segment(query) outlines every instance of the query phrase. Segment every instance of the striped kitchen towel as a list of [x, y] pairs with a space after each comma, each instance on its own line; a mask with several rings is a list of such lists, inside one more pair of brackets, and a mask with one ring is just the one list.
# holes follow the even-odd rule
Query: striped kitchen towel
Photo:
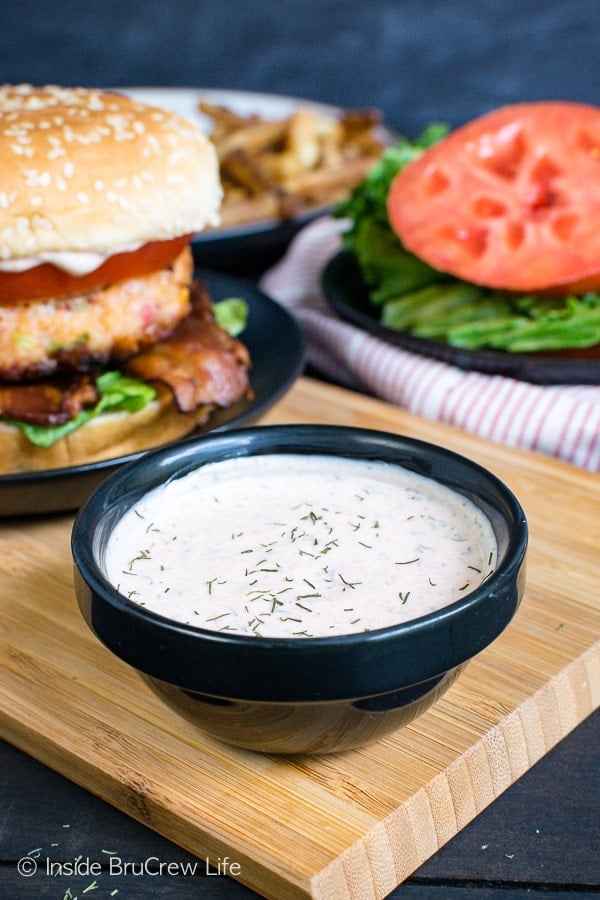
[[452, 424], [489, 439], [509, 445], [541, 452], [595, 472], [600, 471], [600, 385], [570, 385], [540, 386], [504, 377], [469, 371], [401, 349], [343, 320], [330, 308], [323, 295], [320, 282], [324, 266], [340, 247], [341, 222], [325, 217], [313, 222], [297, 235], [283, 258], [262, 276], [260, 288], [294, 314], [303, 328], [308, 347], [308, 360], [315, 369], [339, 384], [369, 393], [398, 405], [426, 418]]

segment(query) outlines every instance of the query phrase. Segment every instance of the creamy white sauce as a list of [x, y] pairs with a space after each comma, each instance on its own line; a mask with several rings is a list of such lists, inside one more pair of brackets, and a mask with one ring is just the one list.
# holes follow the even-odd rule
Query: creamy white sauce
[[24, 257], [0, 261], [0, 271], [10, 273], [17, 273], [29, 270], [45, 263], [49, 263], [71, 275], [82, 276], [96, 270], [109, 258], [120, 253], [130, 252], [138, 249], [143, 245], [139, 242], [125, 245], [107, 252], [75, 251], [48, 251], [32, 257]]
[[109, 541], [105, 563], [107, 577], [124, 596], [168, 618], [212, 630], [280, 637], [330, 636], [380, 628], [421, 616], [465, 596], [490, 576], [496, 564], [497, 547], [490, 521], [470, 500], [432, 480], [394, 465], [319, 455], [279, 454], [239, 458], [207, 465], [144, 496], [117, 525]]

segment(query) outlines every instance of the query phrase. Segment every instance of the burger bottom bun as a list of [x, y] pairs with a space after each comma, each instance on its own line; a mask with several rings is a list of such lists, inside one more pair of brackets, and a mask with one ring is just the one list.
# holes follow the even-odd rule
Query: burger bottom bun
[[181, 413], [177, 408], [171, 394], [167, 389], [159, 388], [156, 399], [136, 413], [120, 412], [101, 414], [47, 448], [40, 447], [31, 443], [17, 427], [0, 422], [0, 475], [13, 474], [76, 466], [124, 456], [169, 443], [183, 437], [205, 422], [215, 408], [213, 404], [204, 405], [190, 413]]

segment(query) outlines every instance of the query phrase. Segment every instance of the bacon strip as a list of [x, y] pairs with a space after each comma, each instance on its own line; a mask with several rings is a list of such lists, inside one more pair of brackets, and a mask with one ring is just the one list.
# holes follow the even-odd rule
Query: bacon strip
[[249, 393], [248, 370], [250, 362], [248, 351], [241, 342], [233, 338], [217, 325], [212, 312], [210, 300], [205, 289], [195, 281], [191, 293], [192, 313], [178, 325], [168, 339], [157, 343], [126, 361], [123, 367], [128, 373], [149, 382], [156, 381], [166, 384], [172, 390], [180, 412], [189, 412], [205, 404], [215, 404], [222, 407], [230, 406]]
[[99, 395], [93, 379], [90, 375], [71, 375], [64, 378], [55, 377], [51, 380], [26, 384], [16, 384], [0, 385], [0, 417], [16, 420], [38, 425], [60, 425], [71, 420], [85, 408], [92, 407], [98, 402]]

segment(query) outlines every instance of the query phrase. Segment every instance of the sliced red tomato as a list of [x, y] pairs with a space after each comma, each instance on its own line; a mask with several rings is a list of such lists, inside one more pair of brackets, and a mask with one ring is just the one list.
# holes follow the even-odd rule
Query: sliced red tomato
[[13, 304], [46, 297], [59, 297], [86, 292], [105, 285], [131, 278], [139, 277], [164, 268], [172, 262], [189, 242], [192, 235], [187, 235], [172, 240], [149, 242], [134, 251], [118, 253], [109, 257], [96, 269], [82, 276], [75, 276], [49, 263], [44, 263], [36, 267], [19, 272], [0, 272], [0, 304]]
[[600, 108], [571, 102], [538, 102], [507, 106], [474, 120], [451, 133], [400, 172], [392, 184], [388, 199], [389, 222], [407, 249], [437, 269], [482, 286], [521, 292], [543, 291], [560, 294], [600, 289]]

